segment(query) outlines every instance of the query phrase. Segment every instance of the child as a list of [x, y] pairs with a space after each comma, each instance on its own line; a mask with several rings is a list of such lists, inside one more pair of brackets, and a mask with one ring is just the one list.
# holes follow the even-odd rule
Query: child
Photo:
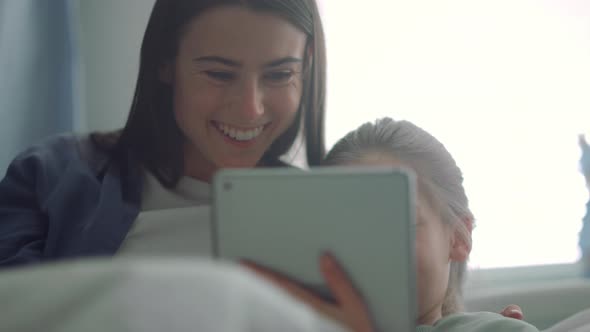
[[469, 208], [461, 171], [450, 154], [440, 142], [427, 132], [407, 121], [395, 121], [389, 118], [384, 118], [372, 123], [366, 123], [337, 142], [325, 159], [325, 165], [343, 165], [396, 166], [408, 168], [414, 171], [417, 177], [418, 196], [416, 220], [416, 255], [418, 302], [417, 332], [451, 331], [472, 332], [497, 331], [539, 331], [534, 327], [522, 321], [487, 312], [469, 313], [462, 312], [462, 299], [461, 288], [471, 247], [471, 233], [474, 218]]

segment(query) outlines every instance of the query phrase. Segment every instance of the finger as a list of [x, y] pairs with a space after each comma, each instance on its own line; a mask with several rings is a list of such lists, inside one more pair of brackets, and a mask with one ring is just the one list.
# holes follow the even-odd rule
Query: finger
[[344, 304], [364, 305], [364, 300], [353, 284], [350, 278], [333, 255], [329, 253], [325, 253], [320, 258], [320, 269], [331, 291], [333, 292], [339, 303]]
[[346, 315], [350, 318], [354, 318], [354, 321], [348, 321], [355, 327], [354, 331], [373, 331], [373, 321], [369, 313], [368, 308], [364, 299], [360, 292], [356, 289], [349, 276], [337, 261], [333, 255], [326, 253], [321, 256], [320, 263], [322, 273], [330, 289], [342, 307]]
[[337, 308], [296, 283], [292, 281], [287, 277], [275, 271], [255, 263], [246, 261], [242, 261], [241, 264], [263, 278], [269, 281], [280, 288], [284, 290], [292, 296], [312, 307], [315, 310], [322, 314], [337, 320], [342, 321], [342, 316]]
[[522, 309], [517, 305], [512, 304], [503, 309], [501, 313], [503, 316], [520, 320], [524, 320], [524, 315]]

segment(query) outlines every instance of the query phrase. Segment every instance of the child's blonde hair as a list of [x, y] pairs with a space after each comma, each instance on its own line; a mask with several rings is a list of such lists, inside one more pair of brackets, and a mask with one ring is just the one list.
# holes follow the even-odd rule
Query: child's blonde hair
[[[396, 121], [390, 118], [382, 118], [373, 123], [366, 123], [348, 134], [334, 145], [324, 161], [324, 165], [336, 165], [349, 164], [373, 153], [386, 154], [395, 158], [412, 169], [417, 174], [419, 190], [430, 200], [441, 214], [443, 222], [457, 228], [464, 241], [471, 247], [471, 233], [463, 219], [473, 220], [473, 215], [468, 206], [468, 200], [464, 189], [462, 172], [449, 152], [437, 139], [424, 130], [407, 121]], [[462, 310], [462, 285], [466, 270], [466, 262], [451, 262], [449, 281], [442, 309], [443, 316]]]

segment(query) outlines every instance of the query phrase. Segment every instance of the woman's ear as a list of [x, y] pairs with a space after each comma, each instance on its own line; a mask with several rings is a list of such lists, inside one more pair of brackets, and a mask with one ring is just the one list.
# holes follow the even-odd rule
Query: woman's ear
[[173, 80], [173, 66], [171, 62], [170, 61], [166, 61], [165, 63], [161, 65], [158, 71], [158, 74], [160, 81], [166, 84], [172, 84]]
[[462, 218], [460, 223], [455, 227], [452, 235], [452, 239], [450, 255], [450, 259], [453, 261], [457, 261], [462, 262], [467, 260], [471, 251], [472, 246], [471, 243], [471, 238], [473, 226], [473, 219], [466, 217], [467, 218]]

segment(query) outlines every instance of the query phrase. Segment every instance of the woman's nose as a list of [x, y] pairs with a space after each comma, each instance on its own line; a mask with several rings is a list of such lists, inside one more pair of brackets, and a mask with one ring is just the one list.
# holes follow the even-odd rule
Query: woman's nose
[[256, 79], [249, 79], [242, 82], [242, 83], [240, 88], [238, 102], [235, 106], [237, 111], [245, 120], [253, 120], [258, 118], [264, 114], [263, 92], [260, 85]]

